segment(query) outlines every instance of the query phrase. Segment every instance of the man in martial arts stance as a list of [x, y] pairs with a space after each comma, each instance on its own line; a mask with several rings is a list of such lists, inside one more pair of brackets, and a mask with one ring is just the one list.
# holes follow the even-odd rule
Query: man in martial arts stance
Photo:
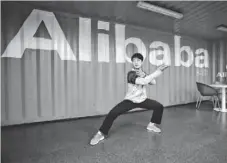
[[103, 123], [99, 130], [90, 141], [90, 145], [95, 145], [97, 144], [107, 136], [110, 129], [115, 119], [120, 115], [135, 108], [142, 108], [146, 109], [153, 110], [153, 114], [151, 119], [147, 127], [147, 131], [152, 131], [158, 133], [162, 132], [161, 131], [156, 125], [157, 124], [161, 124], [162, 117], [163, 113], [163, 105], [158, 102], [154, 100], [148, 99], [146, 94], [146, 90], [145, 86], [149, 84], [154, 85], [152, 84], [156, 84], [155, 78], [156, 78], [162, 74], [162, 72], [169, 66], [163, 65], [159, 66], [157, 70], [153, 73], [147, 76], [143, 70], [142, 71], [143, 58], [142, 54], [138, 53], [135, 53], [131, 58], [133, 68], [130, 72], [129, 71], [127, 76], [128, 86], [128, 91], [123, 101], [116, 105], [108, 114], [103, 122]]

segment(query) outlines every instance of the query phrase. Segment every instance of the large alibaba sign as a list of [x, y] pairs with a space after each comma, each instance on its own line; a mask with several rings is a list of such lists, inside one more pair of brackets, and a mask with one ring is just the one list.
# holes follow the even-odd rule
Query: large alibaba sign
[[[25, 21], [14, 38], [10, 41], [1, 57], [6, 57], [21, 58], [26, 48], [33, 49], [54, 50], [58, 52], [61, 60], [68, 60], [77, 61], [78, 59], [76, 56], [80, 56], [79, 57], [79, 61], [91, 62], [92, 49], [91, 36], [91, 19], [79, 17], [79, 24], [78, 28], [79, 32], [78, 36], [79, 38], [79, 54], [77, 55], [72, 50], [54, 14], [55, 13], [34, 9]], [[145, 58], [148, 58], [150, 63], [154, 65], [159, 65], [163, 63], [170, 65], [189, 67], [195, 62], [195, 66], [199, 68], [207, 68], [209, 62], [208, 55], [208, 50], [201, 48], [196, 49], [194, 54], [190, 46], [181, 46], [181, 36], [175, 35], [173, 39], [174, 39], [174, 61], [171, 57], [169, 45], [163, 42], [159, 41], [154, 41], [150, 43], [149, 48], [146, 48], [145, 44], [140, 38], [132, 37], [125, 39], [125, 25], [119, 24], [114, 24], [115, 36], [115, 43], [116, 63], [120, 63], [131, 62], [126, 50], [127, 45], [133, 44], [137, 47], [138, 51], [143, 54]], [[104, 33], [97, 33], [98, 39], [97, 38], [98, 49], [98, 62], [109, 62], [110, 57], [109, 50], [110, 46], [109, 41], [109, 36], [108, 31]], [[45, 25], [51, 37], [51, 39], [33, 37], [42, 21]], [[102, 30], [109, 31], [110, 27], [109, 22], [99, 21], [98, 22], [97, 28]], [[183, 51], [188, 55], [187, 60], [182, 60], [181, 55]], [[157, 56], [162, 56], [161, 59]]]

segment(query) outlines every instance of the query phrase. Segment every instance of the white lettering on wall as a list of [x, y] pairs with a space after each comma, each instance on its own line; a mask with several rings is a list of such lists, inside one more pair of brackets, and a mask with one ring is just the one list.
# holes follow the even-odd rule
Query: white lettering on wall
[[199, 76], [208, 76], [208, 74], [209, 74], [207, 69], [197, 69], [196, 71], [196, 75]]
[[91, 61], [91, 19], [87, 18], [81, 18], [80, 16], [79, 21], [79, 60], [82, 61]]
[[[76, 60], [76, 58], [67, 40], [66, 39], [64, 34], [55, 16], [52, 12], [48, 12], [34, 9], [25, 21], [20, 29], [16, 35], [10, 42], [2, 56], [3, 57], [7, 57], [22, 58], [24, 52], [26, 48], [33, 49], [52, 50], [56, 50], [60, 56], [61, 60]], [[39, 38], [35, 38], [34, 35], [36, 32], [39, 26], [42, 21], [43, 21], [52, 39]]]
[[[158, 66], [164, 63], [164, 64], [169, 65], [171, 64], [170, 49], [168, 45], [168, 44], [158, 41], [155, 41], [151, 43], [150, 48], [150, 49], [154, 49], [155, 50], [151, 50], [149, 56], [150, 63], [154, 65]], [[163, 59], [157, 59], [158, 54], [159, 55], [163, 55]], [[162, 47], [164, 49], [162, 50], [157, 50], [158, 47]]]
[[[2, 57], [10, 57], [21, 58], [26, 48], [34, 49], [55, 50], [57, 51], [62, 61], [63, 60], [77, 60], [55, 16], [52, 12], [48, 12], [34, 9], [28, 17], [14, 38], [10, 42], [3, 54]], [[116, 63], [120, 63], [131, 62], [130, 58], [126, 52], [126, 47], [130, 44], [134, 44], [142, 55], [144, 55], [144, 59], [146, 59], [147, 50], [145, 45], [143, 41], [139, 38], [131, 37], [125, 40], [125, 25], [119, 24], [115, 24], [115, 37]], [[79, 60], [91, 62], [92, 61], [91, 56], [93, 53], [91, 47], [91, 18], [83, 18], [79, 17]], [[149, 54], [149, 59], [151, 64], [155, 65], [159, 65], [163, 63], [171, 65], [171, 56], [170, 49], [169, 45], [160, 41], [153, 41], [150, 45], [151, 50]], [[189, 67], [193, 64], [194, 60], [194, 56], [193, 52], [189, 46], [180, 46], [181, 36], [176, 35], [174, 36], [175, 60], [175, 66], [180, 66]], [[109, 34], [103, 33], [98, 33], [98, 62], [110, 62], [109, 50], [110, 46], [109, 38]], [[196, 56], [195, 59], [195, 66], [199, 68], [208, 67], [209, 60], [208, 59], [208, 50], [200, 48], [195, 51]], [[50, 35], [51, 39], [39, 38], [33, 37], [42, 21], [44, 22]], [[98, 29], [109, 31], [109, 22], [98, 21]], [[181, 57], [183, 50], [188, 56], [187, 61], [183, 61]], [[163, 59], [158, 59], [157, 56], [163, 56]], [[163, 49], [157, 49], [161, 47]]]
[[119, 63], [124, 63], [126, 59], [127, 62], [131, 63], [131, 61], [130, 57], [127, 56], [126, 49], [127, 45], [132, 44], [133, 44], [137, 47], [139, 54], [140, 52], [143, 56], [145, 60], [146, 56], [146, 48], [142, 40], [138, 38], [132, 37], [125, 40], [125, 27], [124, 25], [116, 24], [115, 27], [115, 40], [116, 50], [116, 62]]
[[[125, 40], [125, 51], [127, 46], [127, 45], [132, 44], [133, 44], [137, 47], [138, 51], [137, 52], [141, 53], [143, 56], [145, 61], [146, 57], [146, 48], [144, 44], [141, 39], [133, 37], [130, 37], [132, 38], [127, 38], [129, 39]], [[129, 61], [131, 64], [131, 58], [127, 56], [126, 50], [125, 52], [125, 57], [128, 63]]]
[[[109, 56], [109, 35], [107, 34], [102, 33], [98, 33], [98, 61], [101, 62], [108, 62], [110, 61]], [[104, 30], [109, 31], [109, 22], [98, 21], [98, 29], [102, 29]]]
[[[190, 67], [193, 63], [194, 59], [194, 56], [192, 51], [190, 47], [188, 46], [186, 46], [180, 47], [180, 42], [181, 36], [176, 35], [174, 36], [175, 48], [175, 66], [180, 66], [182, 65], [186, 67]], [[186, 61], [182, 61], [181, 53], [183, 52], [184, 51], [186, 52], [188, 56], [188, 60]]]
[[175, 66], [180, 66], [181, 64], [180, 60], [181, 62], [180, 44], [180, 40], [181, 36], [175, 35], [174, 37], [174, 41], [175, 45], [174, 43], [175, 47], [174, 46], [175, 50]]
[[227, 77], [227, 72], [219, 72], [216, 77], [221, 77], [222, 78]]
[[116, 63], [124, 63], [125, 61], [125, 25], [117, 24], [115, 24], [115, 41], [116, 57]]
[[[199, 68], [205, 68], [203, 67], [208, 68], [209, 64], [209, 60], [208, 51], [204, 49], [200, 48], [201, 49], [197, 49], [195, 52], [196, 55], [202, 54], [202, 53], [205, 55], [196, 56], [195, 59], [195, 66]], [[203, 63], [200, 62], [203, 61]]]
[[186, 61], [182, 61], [182, 59], [180, 56], [180, 61], [181, 65], [186, 66], [184, 67], [189, 67], [193, 64], [194, 58], [193, 52], [192, 51], [190, 47], [188, 46], [184, 46], [180, 48], [180, 53], [182, 56], [182, 52], [185, 51], [188, 56], [188, 60]]

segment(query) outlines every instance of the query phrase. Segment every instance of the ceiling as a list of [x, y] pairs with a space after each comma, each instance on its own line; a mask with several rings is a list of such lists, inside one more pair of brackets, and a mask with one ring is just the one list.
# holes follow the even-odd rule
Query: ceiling
[[58, 11], [71, 13], [76, 14], [80, 14], [84, 16], [99, 18], [105, 20], [110, 20], [118, 22], [123, 22], [129, 24], [151, 28], [169, 32], [174, 32], [176, 31], [183, 35], [212, 40], [217, 39], [227, 39], [227, 32], [221, 32], [216, 30], [216, 26], [223, 24], [227, 25], [227, 1], [150, 1], [148, 2], [177, 11], [183, 12], [184, 18], [177, 21], [175, 19], [165, 16], [148, 11], [140, 9], [136, 7], [137, 1], [70, 1], [25, 1], [19, 3], [24, 3], [34, 5], [39, 8], [54, 11]]

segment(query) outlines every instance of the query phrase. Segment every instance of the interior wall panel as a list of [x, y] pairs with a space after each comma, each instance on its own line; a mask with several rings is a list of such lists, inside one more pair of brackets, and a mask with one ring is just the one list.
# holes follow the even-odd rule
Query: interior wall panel
[[[226, 68], [227, 62], [227, 41], [225, 40], [217, 40], [212, 42], [212, 68], [212, 82], [216, 82], [214, 81], [221, 82], [226, 82], [227, 80], [227, 78], [223, 73], [227, 72], [227, 66]], [[223, 74], [221, 78], [223, 79], [220, 79], [220, 75], [221, 73]]]
[[216, 78], [217, 68], [217, 57], [218, 55], [217, 50], [217, 46], [214, 42], [212, 45], [212, 56], [211, 54], [212, 58], [212, 63], [211, 61], [212, 65], [212, 82], [214, 82]]
[[225, 46], [224, 41], [219, 41], [220, 47], [219, 46], [220, 50], [219, 56], [220, 54], [219, 59], [219, 72], [223, 72], [224, 70], [224, 61], [225, 63], [224, 58], [225, 48], [224, 44]]
[[[32, 30], [32, 25], [26, 28], [22, 28], [23, 24], [32, 13], [34, 8], [23, 4], [8, 5], [4, 3], [2, 13], [2, 33], [3, 33], [1, 42], [2, 48], [1, 54], [8, 56], [1, 58], [2, 62], [2, 81], [1, 85], [2, 89], [2, 125], [9, 125], [72, 118], [106, 114], [111, 108], [123, 99], [127, 90], [127, 72], [131, 70], [131, 62], [118, 63], [116, 60], [117, 54], [116, 45], [116, 34], [115, 27], [116, 23], [110, 22], [109, 31], [98, 30], [98, 19], [87, 18], [91, 20], [91, 34], [85, 32], [80, 38], [79, 29], [81, 28], [88, 29], [86, 25], [80, 27], [80, 16], [71, 17], [67, 17], [67, 14], [54, 13], [66, 40], [61, 47], [66, 57], [71, 54], [66, 44], [71, 48], [76, 60], [62, 60], [61, 55], [54, 49], [55, 45], [61, 43], [60, 34], [56, 32], [57, 26], [54, 21], [48, 22], [44, 22], [44, 26], [37, 27], [36, 35], [31, 38], [36, 40], [36, 48], [27, 48], [23, 53], [22, 57], [9, 57], [9, 55], [13, 55], [18, 56], [22, 50], [7, 49], [15, 38], [16, 35], [20, 29], [24, 29], [24, 35], [28, 30]], [[182, 66], [176, 66], [176, 54], [174, 34], [133, 26], [125, 25], [125, 40], [133, 37], [141, 40], [137, 46], [130, 44], [126, 47], [127, 56], [130, 57], [133, 53], [138, 51], [144, 45], [146, 49], [143, 53], [147, 55], [144, 61], [144, 70], [148, 73], [152, 73], [158, 66], [150, 63], [150, 53], [154, 50], [150, 46], [155, 40], [166, 44], [170, 50], [171, 65], [157, 80], [157, 84], [152, 86], [147, 86], [148, 97], [160, 102], [165, 106], [190, 103], [196, 101], [198, 94], [196, 86], [196, 81], [202, 82], [207, 84], [211, 84], [211, 65], [207, 68], [197, 68], [195, 64], [195, 51], [199, 48], [209, 49], [211, 42], [182, 36], [180, 41], [180, 47], [189, 46], [192, 50], [194, 59], [192, 63], [189, 67]], [[99, 61], [98, 44], [106, 45], [102, 42], [98, 42], [98, 33], [104, 33], [109, 35], [109, 50], [104, 56], [109, 53], [110, 62]], [[42, 39], [51, 41], [52, 50], [42, 50]], [[79, 42], [86, 37], [90, 37], [91, 41], [91, 45], [80, 45]], [[29, 46], [29, 42], [25, 40], [25, 36], [20, 36], [20, 43], [24, 46]], [[161, 46], [156, 49], [156, 58], [162, 59], [163, 55], [158, 55], [158, 50], [164, 51]], [[189, 57], [182, 52], [182, 60], [187, 61]], [[51, 28], [47, 27], [46, 23], [50, 23]], [[209, 57], [213, 51], [208, 50]], [[81, 58], [89, 59], [90, 56], [91, 61], [85, 60]], [[90, 48], [85, 50], [79, 47]], [[51, 12], [46, 14], [51, 17]], [[87, 57], [81, 56], [82, 52]], [[16, 52], [10, 54], [10, 50]], [[58, 42], [52, 41], [57, 38]], [[39, 19], [34, 19], [31, 21], [36, 21]], [[37, 10], [42, 13], [44, 12]]]

